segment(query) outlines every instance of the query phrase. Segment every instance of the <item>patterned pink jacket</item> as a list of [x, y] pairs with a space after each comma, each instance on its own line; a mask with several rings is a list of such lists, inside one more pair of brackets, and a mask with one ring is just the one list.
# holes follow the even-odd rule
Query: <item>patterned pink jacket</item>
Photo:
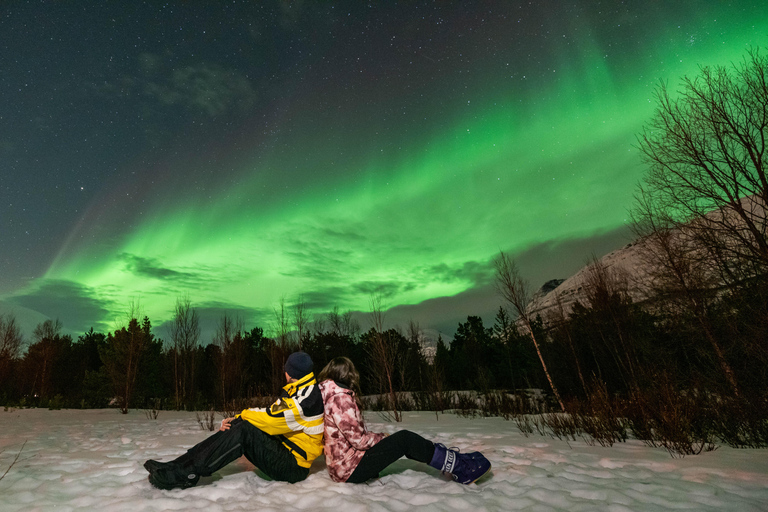
[[365, 427], [361, 413], [354, 399], [354, 391], [341, 387], [331, 380], [325, 380], [319, 384], [324, 402], [324, 451], [328, 470], [333, 482], [345, 482], [354, 471], [366, 451], [384, 438], [384, 434], [368, 432]]

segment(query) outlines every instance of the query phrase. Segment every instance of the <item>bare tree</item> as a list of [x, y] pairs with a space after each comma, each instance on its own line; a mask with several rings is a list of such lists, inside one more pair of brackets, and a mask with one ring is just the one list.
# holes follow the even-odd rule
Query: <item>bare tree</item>
[[317, 335], [325, 333], [327, 328], [326, 315], [318, 313], [313, 315], [313, 319], [312, 326], [315, 334]]
[[242, 337], [242, 321], [238, 318], [233, 318], [225, 313], [219, 321], [214, 337], [213, 342], [219, 349], [219, 355], [216, 364], [218, 379], [219, 392], [222, 402], [222, 406], [227, 406], [229, 402], [239, 397], [240, 386], [243, 380], [244, 362], [244, 355], [242, 351], [242, 343], [238, 343]]
[[274, 321], [273, 328], [274, 338], [277, 344], [283, 347], [288, 347], [291, 343], [290, 337], [291, 327], [291, 321], [289, 315], [289, 310], [284, 297], [281, 297], [278, 303], [277, 307], [273, 308]]
[[342, 334], [348, 337], [353, 338], [360, 333], [360, 327], [358, 323], [355, 319], [351, 310], [347, 310], [342, 316]]
[[663, 82], [656, 91], [657, 110], [638, 139], [639, 146], [650, 168], [639, 193], [634, 215], [642, 235], [651, 230], [685, 227], [686, 244], [694, 244], [716, 264], [720, 279], [732, 283], [766, 273], [768, 269], [768, 146], [768, 60], [755, 49], [741, 63], [726, 67], [702, 67], [697, 78], [684, 78], [676, 95], [672, 96]]
[[124, 414], [128, 413], [139, 372], [142, 355], [152, 339], [149, 321], [146, 316], [141, 326], [136, 318], [132, 318], [128, 321], [128, 325], [108, 334], [105, 346], [100, 351], [100, 356], [113, 385], [113, 389], [117, 398], [120, 411]]
[[700, 247], [694, 237], [689, 236], [686, 226], [675, 227], [673, 223], [665, 222], [662, 214], [654, 210], [654, 205], [639, 198], [634, 214], [636, 217], [642, 215], [642, 222], [635, 221], [635, 229], [643, 238], [643, 242], [640, 246], [640, 254], [646, 263], [651, 279], [650, 294], [674, 313], [688, 310], [697, 322], [705, 338], [711, 347], [722, 373], [735, 395], [739, 396], [739, 388], [735, 374], [716, 335], [710, 314], [712, 304], [716, 301], [719, 279], [711, 267], [711, 260], [706, 256], [707, 252]]
[[768, 171], [768, 59], [753, 48], [741, 62], [730, 66], [701, 67], [697, 77], [683, 79], [674, 96], [662, 82], [656, 92], [657, 107], [655, 114], [638, 137], [638, 146], [650, 168], [637, 194], [633, 214], [635, 231], [645, 239], [646, 255], [651, 263], [657, 291], [662, 291], [663, 297], [692, 313], [709, 343], [727, 381], [737, 395], [739, 388], [733, 371], [715, 335], [709, 311], [718, 287], [739, 288], [748, 280], [763, 279], [768, 272]]
[[293, 325], [295, 329], [298, 349], [301, 350], [304, 338], [308, 331], [309, 325], [309, 319], [306, 304], [302, 296], [299, 296], [293, 306]]
[[328, 312], [325, 318], [319, 323], [324, 327], [327, 325], [331, 332], [340, 337], [353, 337], [359, 334], [361, 328], [354, 318], [353, 313], [349, 310], [344, 313], [340, 313], [337, 305], [332, 310]]
[[405, 389], [409, 389], [413, 387], [414, 381], [417, 381], [419, 388], [423, 387], [422, 365], [420, 363], [416, 365], [419, 371], [419, 375], [410, 375], [409, 372], [414, 366], [414, 358], [423, 358], [423, 350], [424, 334], [420, 327], [419, 323], [413, 319], [409, 319], [407, 327], [407, 339], [412, 349], [400, 352], [398, 355], [398, 362], [401, 384]]
[[329, 330], [338, 336], [341, 336], [343, 331], [342, 316], [339, 312], [338, 306], [334, 306], [332, 310], [327, 313], [326, 320]]
[[195, 309], [191, 307], [191, 302], [188, 296], [176, 300], [174, 316], [169, 328], [171, 341], [173, 345], [174, 382], [176, 407], [181, 408], [182, 404], [190, 401], [194, 394], [195, 363], [196, 351], [199, 343], [201, 331], [197, 314]]
[[273, 393], [277, 394], [285, 384], [284, 367], [287, 358], [293, 350], [294, 346], [290, 339], [291, 327], [291, 321], [289, 315], [289, 311], [284, 297], [281, 297], [277, 307], [273, 309], [274, 317], [273, 333], [274, 341], [270, 348], [269, 357], [272, 368], [272, 383]]
[[59, 347], [58, 340], [60, 336], [62, 325], [59, 319], [51, 320], [49, 319], [37, 325], [32, 333], [36, 341], [30, 349], [28, 356], [29, 360], [34, 360], [35, 373], [33, 393], [38, 395], [42, 398], [47, 398], [51, 384], [52, 367], [56, 358]]
[[560, 293], [555, 289], [555, 306], [549, 313], [548, 323], [564, 337], [570, 349], [581, 385], [586, 396], [588, 394], [588, 390], [584, 376], [581, 367], [580, 361], [575, 349], [568, 320]]
[[586, 279], [583, 287], [587, 302], [592, 310], [602, 312], [608, 316], [607, 320], [613, 325], [617, 343], [607, 337], [602, 328], [598, 328], [603, 344], [614, 360], [628, 387], [637, 386], [637, 368], [639, 364], [631, 334], [626, 327], [627, 306], [631, 301], [628, 290], [628, 277], [624, 272], [613, 268], [609, 268], [594, 255], [587, 268]]
[[502, 296], [514, 309], [518, 316], [518, 320], [527, 332], [533, 343], [546, 377], [554, 395], [560, 406], [562, 411], [566, 412], [564, 404], [548, 370], [541, 351], [540, 345], [535, 336], [531, 319], [527, 309], [530, 298], [528, 283], [523, 280], [515, 263], [507, 254], [501, 251], [494, 262], [495, 270], [495, 280], [496, 288]]
[[19, 358], [21, 354], [21, 346], [23, 341], [23, 337], [17, 323], [14, 315], [9, 314], [7, 315], [0, 315], [0, 385], [6, 382], [10, 372], [12, 361]]
[[420, 327], [419, 322], [411, 318], [408, 322], [407, 329], [407, 338], [410, 342], [415, 344], [420, 347], [423, 339], [423, 333]]
[[373, 334], [369, 347], [369, 353], [374, 369], [373, 380], [378, 383], [379, 390], [386, 390], [395, 421], [398, 422], [402, 421], [402, 414], [399, 410], [398, 397], [394, 387], [395, 367], [397, 356], [397, 349], [388, 333], [384, 331], [384, 314], [381, 295], [371, 295], [370, 300], [370, 307], [371, 311], [370, 318]]

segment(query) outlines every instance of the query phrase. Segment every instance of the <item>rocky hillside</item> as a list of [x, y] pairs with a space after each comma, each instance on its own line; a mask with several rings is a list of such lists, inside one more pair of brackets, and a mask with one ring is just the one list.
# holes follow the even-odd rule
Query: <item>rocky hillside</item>
[[[602, 257], [598, 260], [604, 269], [607, 276], [621, 283], [633, 302], [641, 302], [647, 298], [651, 282], [651, 277], [647, 267], [643, 262], [643, 253], [647, 253], [647, 240], [640, 239]], [[559, 279], [548, 281], [534, 295], [527, 308], [533, 317], [540, 315], [546, 321], [558, 312], [558, 299], [562, 307], [563, 313], [567, 316], [576, 301], [585, 302], [585, 285], [590, 281], [591, 265], [586, 265], [575, 274], [564, 280]], [[738, 232], [741, 239], [748, 240], [754, 237], [738, 214], [731, 208], [715, 211], [687, 225], [694, 232], [701, 229], [721, 229], [726, 226], [725, 232]], [[749, 196], [741, 199], [740, 208], [745, 211], [762, 230], [761, 236], [766, 237], [766, 210], [760, 197]], [[687, 229], [683, 227], [672, 236], [677, 238]]]
[[[540, 315], [545, 321], [555, 314], [558, 308], [558, 298], [566, 315], [570, 312], [574, 303], [578, 301], [585, 302], [584, 288], [590, 277], [590, 265], [586, 265], [575, 274], [565, 280], [557, 279], [546, 282], [534, 295], [527, 308], [533, 317]], [[626, 282], [628, 293], [634, 302], [643, 300], [648, 286], [648, 276], [642, 264], [641, 251], [643, 243], [633, 242], [598, 259], [608, 275]]]

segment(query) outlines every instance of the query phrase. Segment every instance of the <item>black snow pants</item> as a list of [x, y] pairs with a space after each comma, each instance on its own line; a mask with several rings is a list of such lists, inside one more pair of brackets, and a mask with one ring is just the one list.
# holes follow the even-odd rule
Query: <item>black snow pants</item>
[[267, 434], [247, 421], [237, 418], [230, 423], [230, 429], [217, 432], [188, 450], [186, 453], [170, 463], [178, 468], [180, 477], [185, 479], [187, 474], [196, 474], [202, 476], [209, 476], [243, 455], [255, 466], [274, 480], [293, 483], [306, 479], [310, 469], [299, 466], [295, 457], [282, 443], [282, 436], [274, 436]]
[[351, 483], [362, 483], [377, 477], [382, 470], [400, 458], [404, 456], [410, 459], [429, 464], [435, 452], [434, 444], [430, 441], [413, 432], [406, 430], [401, 430], [383, 439], [367, 450], [355, 469], [346, 482]]

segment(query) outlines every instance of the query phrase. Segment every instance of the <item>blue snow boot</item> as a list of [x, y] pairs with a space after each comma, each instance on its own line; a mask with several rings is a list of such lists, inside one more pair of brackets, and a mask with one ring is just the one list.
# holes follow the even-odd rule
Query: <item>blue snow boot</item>
[[487, 473], [491, 468], [491, 463], [479, 452], [464, 453], [459, 453], [458, 449], [448, 449], [442, 444], [436, 443], [434, 453], [431, 462], [428, 464], [444, 473], [451, 474], [454, 480], [463, 484], [469, 484], [474, 482]]

